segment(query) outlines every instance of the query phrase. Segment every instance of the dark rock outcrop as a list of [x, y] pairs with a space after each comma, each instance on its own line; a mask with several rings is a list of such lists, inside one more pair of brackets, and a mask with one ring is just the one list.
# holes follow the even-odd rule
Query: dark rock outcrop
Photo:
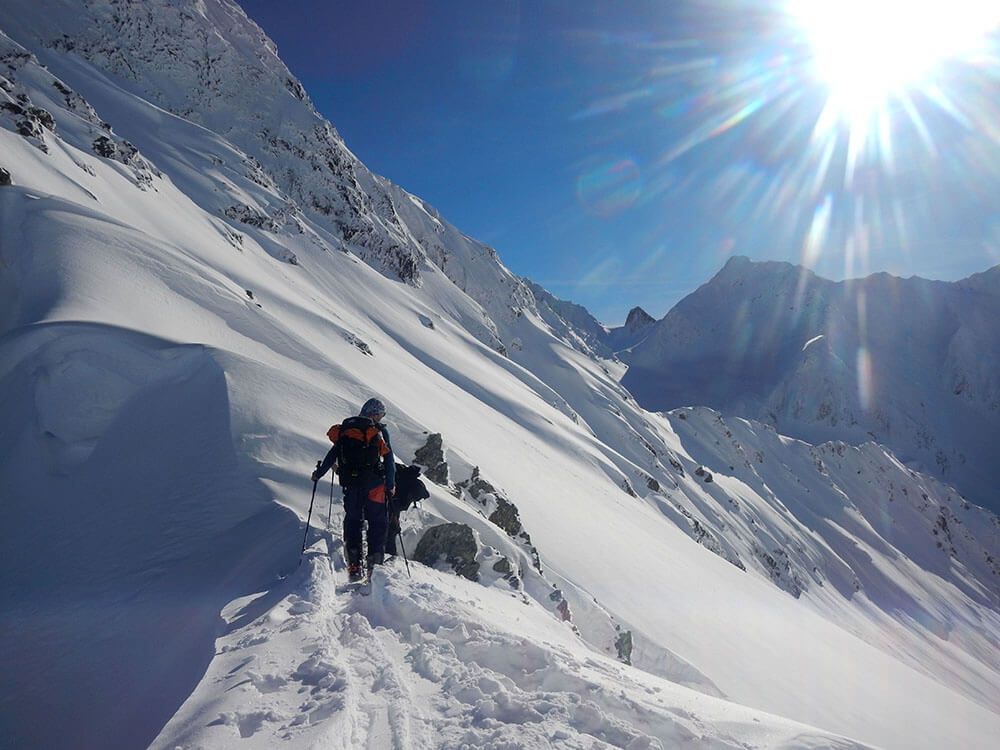
[[344, 335], [347, 341], [360, 351], [367, 356], [374, 356], [374, 353], [369, 345], [354, 334], [348, 333]]
[[428, 436], [427, 442], [414, 453], [414, 463], [422, 467], [424, 476], [440, 485], [449, 485], [449, 468], [444, 455], [442, 434], [438, 433], [433, 433]]
[[29, 117], [23, 117], [15, 123], [17, 133], [23, 137], [30, 138], [42, 139], [43, 135], [43, 127], [37, 118]]
[[[803, 591], [807, 589], [807, 585], [794, 571], [786, 551], [779, 548], [774, 549], [772, 553], [761, 547], [754, 545], [754, 553], [763, 564], [772, 581], [780, 588], [796, 598], [800, 597]], [[856, 582], [856, 591], [860, 588]]]
[[493, 570], [501, 575], [504, 580], [506, 580], [512, 589], [519, 589], [521, 585], [521, 581], [509, 559], [502, 555], [501, 557], [492, 567]]
[[568, 602], [560, 589], [556, 588], [549, 594], [549, 599], [556, 603], [555, 610], [559, 615], [561, 620], [565, 622], [572, 622], [572, 614], [570, 610]]
[[537, 550], [531, 542], [531, 537], [522, 525], [517, 506], [505, 497], [503, 493], [482, 477], [478, 466], [473, 469], [470, 479], [455, 485], [460, 490], [466, 490], [474, 500], [487, 509], [494, 504], [494, 508], [488, 517], [489, 521], [503, 530], [507, 535], [523, 544], [531, 555], [534, 567], [541, 572], [540, 558]]
[[56, 127], [55, 121], [51, 113], [43, 108], [35, 106], [28, 107], [28, 115], [36, 119], [37, 119], [41, 126], [54, 133]]
[[468, 525], [457, 523], [447, 523], [429, 528], [423, 535], [414, 552], [414, 560], [432, 567], [436, 566], [443, 558], [457, 574], [473, 581], [479, 581], [479, 564], [476, 560], [478, 548], [472, 529]]
[[114, 141], [107, 136], [101, 135], [93, 142], [92, 147], [94, 153], [103, 158], [114, 158], [117, 154], [117, 146]]
[[223, 213], [226, 217], [244, 224], [270, 232], [276, 232], [282, 227], [279, 223], [267, 214], [251, 206], [245, 204], [239, 203], [226, 208]]
[[497, 497], [497, 507], [488, 519], [506, 532], [509, 536], [514, 537], [521, 536], [525, 541], [530, 543], [530, 537], [524, 530], [519, 517], [519, 511], [515, 505], [502, 497]]
[[481, 496], [485, 494], [491, 494], [499, 498], [501, 493], [490, 483], [482, 478], [479, 467], [477, 466], [473, 468], [471, 478], [464, 482], [458, 483], [458, 486], [467, 490], [473, 498], [483, 504], [485, 504], [484, 500]]
[[628, 665], [632, 665], [631, 658], [633, 647], [633, 640], [631, 630], [626, 630], [620, 632], [615, 641], [615, 645], [619, 660]]

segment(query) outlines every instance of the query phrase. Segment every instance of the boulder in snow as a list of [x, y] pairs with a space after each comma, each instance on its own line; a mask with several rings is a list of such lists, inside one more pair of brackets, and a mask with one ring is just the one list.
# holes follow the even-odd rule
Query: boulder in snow
[[499, 560], [492, 566], [493, 571], [499, 573], [504, 580], [506, 580], [512, 589], [518, 589], [521, 585], [520, 579], [509, 559], [505, 556], [501, 556]]
[[631, 665], [631, 658], [633, 647], [633, 640], [631, 630], [626, 630], [620, 632], [615, 641], [615, 645], [619, 660], [628, 665]]
[[414, 463], [422, 467], [424, 476], [438, 484], [445, 485], [449, 484], [449, 468], [444, 456], [442, 435], [438, 433], [429, 434], [426, 444], [414, 453]]
[[418, 544], [414, 553], [415, 560], [431, 567], [439, 565], [442, 559], [459, 575], [473, 581], [479, 581], [479, 564], [476, 560], [478, 547], [473, 531], [468, 525], [459, 523], [447, 523], [432, 527], [426, 531]]

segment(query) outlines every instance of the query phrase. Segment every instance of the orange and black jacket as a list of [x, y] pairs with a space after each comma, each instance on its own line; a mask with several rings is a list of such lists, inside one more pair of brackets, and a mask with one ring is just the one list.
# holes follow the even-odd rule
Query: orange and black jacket
[[[382, 444], [379, 449], [383, 464], [385, 474], [384, 478], [386, 491], [392, 491], [395, 486], [395, 477], [396, 469], [394, 457], [391, 446], [389, 431], [385, 425], [378, 424], [377, 427], [381, 437]], [[317, 477], [321, 478], [336, 462], [338, 454], [337, 441], [340, 437], [340, 424], [331, 427], [327, 434], [333, 445], [322, 462], [318, 470]]]

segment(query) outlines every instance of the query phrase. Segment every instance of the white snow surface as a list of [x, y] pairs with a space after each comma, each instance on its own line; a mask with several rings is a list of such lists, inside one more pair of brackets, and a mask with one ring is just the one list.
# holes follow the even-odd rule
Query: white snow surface
[[[623, 367], [594, 353], [483, 245], [461, 233], [420, 200], [363, 168], [316, 113], [263, 34], [229, 1], [37, 3], [11, 0], [0, 7], [0, 136], [0, 163], [14, 183], [0, 189], [0, 550], [1, 738], [12, 747], [710, 748], [991, 748], [1000, 732], [999, 520], [873, 443], [808, 445], [758, 423], [695, 407], [662, 414], [642, 411], [618, 381]], [[308, 472], [329, 446], [323, 434], [372, 394], [387, 402], [396, 456], [408, 464], [433, 432], [442, 435], [448, 469], [422, 507], [405, 514], [403, 540], [412, 555], [429, 528], [445, 523], [466, 524], [475, 542], [476, 581], [457, 577], [449, 563], [392, 562], [376, 574], [369, 597], [345, 588], [338, 495], [324, 479], [316, 495], [304, 560], [297, 566], [311, 496]], [[290, 148], [258, 138], [260, 122]]]
[[582, 649], [574, 634], [537, 606], [525, 605], [517, 594], [487, 589], [458, 577], [418, 565], [408, 577], [399, 561], [374, 575], [372, 596], [352, 595], [343, 581], [343, 559], [326, 535], [311, 550], [305, 569], [267, 592], [234, 601], [223, 613], [228, 631], [216, 641], [219, 653], [193, 696], [168, 724], [153, 746], [167, 748], [200, 744], [215, 747], [270, 747], [292, 745], [360, 748], [411, 747], [613, 747], [644, 748], [689, 745], [708, 748], [777, 747], [862, 747], [817, 730], [705, 695], [622, 665], [613, 659]]

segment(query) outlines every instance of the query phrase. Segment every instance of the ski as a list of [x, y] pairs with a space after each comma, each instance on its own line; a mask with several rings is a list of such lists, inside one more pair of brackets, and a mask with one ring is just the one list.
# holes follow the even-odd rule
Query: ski
[[352, 594], [363, 593], [362, 591], [369, 583], [363, 579], [362, 580], [347, 582], [337, 586], [336, 589], [337, 594]]
[[356, 580], [350, 580], [337, 586], [336, 590], [338, 594], [347, 594], [345, 593], [360, 594], [367, 597], [371, 592], [372, 575], [368, 574]]
[[358, 588], [358, 592], [363, 596], [371, 595], [373, 578], [375, 568], [369, 568], [361, 582], [362, 585]]

